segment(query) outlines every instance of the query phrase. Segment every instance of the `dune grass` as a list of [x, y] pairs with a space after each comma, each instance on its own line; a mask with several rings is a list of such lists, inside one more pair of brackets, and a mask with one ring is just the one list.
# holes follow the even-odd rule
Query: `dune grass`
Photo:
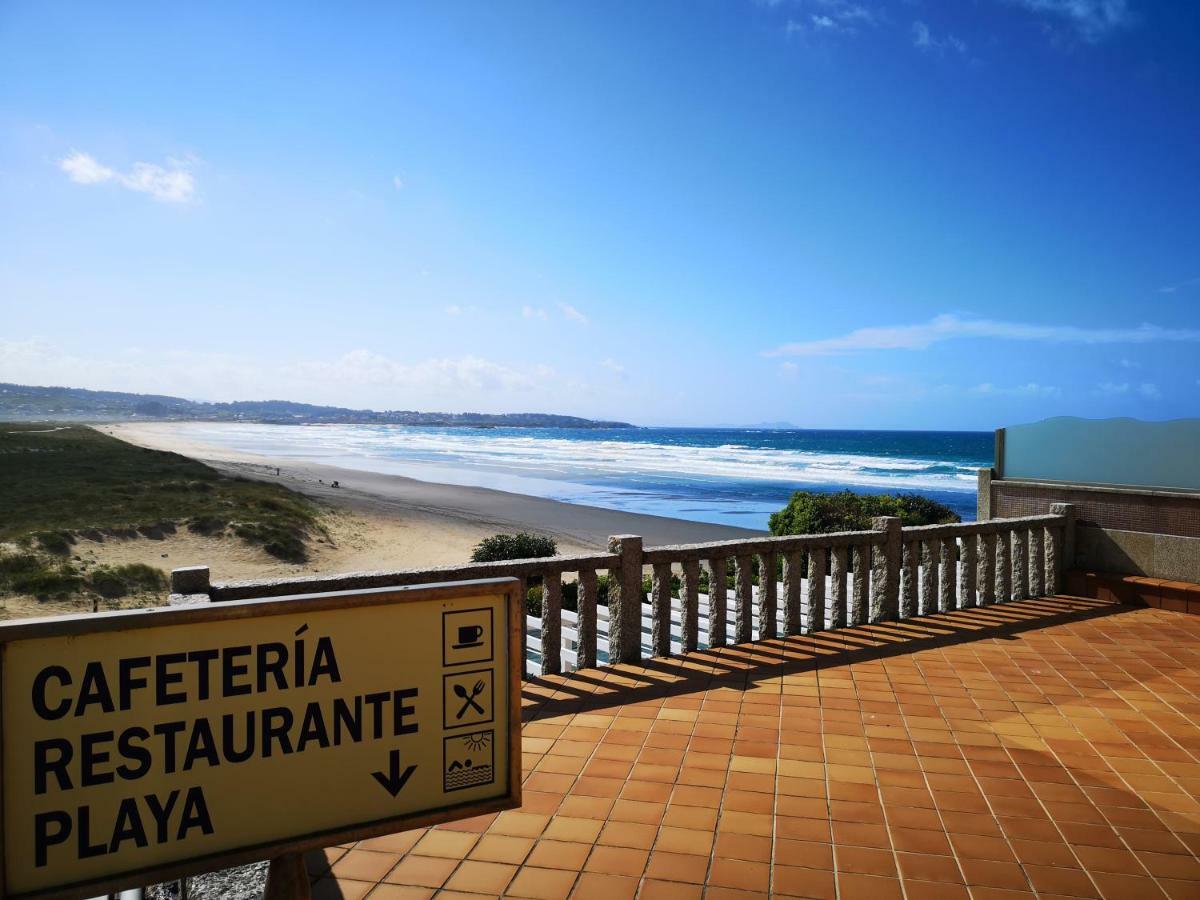
[[66, 556], [76, 536], [94, 532], [100, 535], [157, 536], [183, 526], [202, 534], [231, 533], [281, 559], [300, 563], [307, 558], [307, 537], [321, 531], [317, 507], [305, 497], [280, 486], [225, 476], [208, 466], [178, 454], [136, 447], [82, 425], [0, 424], [0, 541], [18, 542], [48, 554]]

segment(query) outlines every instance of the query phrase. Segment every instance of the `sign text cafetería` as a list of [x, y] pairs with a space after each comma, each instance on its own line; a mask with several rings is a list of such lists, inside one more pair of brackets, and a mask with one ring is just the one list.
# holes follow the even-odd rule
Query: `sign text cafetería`
[[519, 805], [519, 599], [512, 578], [434, 586], [370, 590], [0, 624], [0, 768], [3, 792], [2, 897], [79, 897]]

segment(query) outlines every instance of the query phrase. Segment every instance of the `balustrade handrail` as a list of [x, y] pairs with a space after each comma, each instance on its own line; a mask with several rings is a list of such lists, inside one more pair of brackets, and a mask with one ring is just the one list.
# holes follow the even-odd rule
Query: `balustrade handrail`
[[279, 596], [296, 593], [343, 591], [429, 582], [456, 581], [508, 576], [525, 577], [582, 570], [612, 568], [619, 564], [619, 555], [612, 553], [569, 555], [395, 570], [371, 571], [330, 575], [300, 576], [272, 579], [242, 580], [213, 583], [209, 591], [212, 601], [224, 601]]

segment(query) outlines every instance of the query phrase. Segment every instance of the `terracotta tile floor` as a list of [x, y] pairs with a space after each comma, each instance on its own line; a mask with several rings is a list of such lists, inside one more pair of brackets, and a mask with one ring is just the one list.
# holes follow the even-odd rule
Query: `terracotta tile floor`
[[328, 850], [311, 858], [315, 897], [351, 900], [503, 895], [526, 898], [866, 897], [870, 900], [972, 897], [1199, 898], [1200, 885], [1200, 616], [1063, 596], [715, 651], [528, 682], [524, 690], [524, 805], [522, 809]]

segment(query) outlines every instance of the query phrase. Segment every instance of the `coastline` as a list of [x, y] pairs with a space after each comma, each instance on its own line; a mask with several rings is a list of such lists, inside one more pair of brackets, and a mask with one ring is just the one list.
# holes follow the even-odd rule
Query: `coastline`
[[[761, 531], [581, 505], [488, 488], [435, 483], [407, 477], [291, 459], [278, 459], [214, 446], [195, 439], [176, 423], [143, 423], [96, 424], [95, 429], [134, 445], [177, 453], [199, 460], [228, 475], [278, 483], [303, 494], [332, 509], [330, 544], [317, 544], [309, 564], [298, 566], [282, 563], [231, 541], [216, 542], [181, 532], [163, 542], [133, 541], [121, 545], [111, 543], [96, 555], [106, 561], [147, 555], [137, 544], [153, 543], [150, 551], [167, 550], [170, 567], [202, 564], [211, 566], [214, 580], [277, 575], [290, 572], [325, 572], [406, 568], [466, 562], [475, 543], [490, 534], [523, 530], [556, 538], [561, 553], [605, 550], [610, 534], [640, 534], [648, 546], [762, 536]], [[155, 552], [147, 562], [161, 562], [163, 554]]]

